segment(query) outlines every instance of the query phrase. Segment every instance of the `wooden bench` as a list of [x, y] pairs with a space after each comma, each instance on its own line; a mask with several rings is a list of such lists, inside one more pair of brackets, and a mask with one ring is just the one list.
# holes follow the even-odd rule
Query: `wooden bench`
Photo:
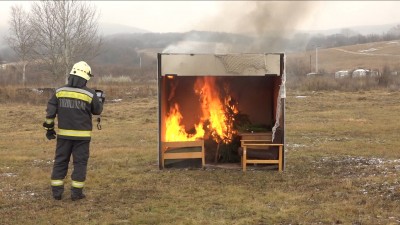
[[[272, 132], [264, 133], [246, 133], [240, 134], [242, 138], [241, 139], [241, 151], [242, 161], [242, 167], [243, 171], [246, 171], [247, 164], [251, 163], [258, 164], [278, 164], [278, 170], [281, 171], [283, 170], [283, 151], [282, 136], [278, 128], [275, 134], [276, 136], [274, 141], [272, 141]], [[270, 159], [271, 151], [275, 151], [278, 150], [278, 155], [277, 159]], [[248, 157], [253, 154], [253, 157]], [[251, 154], [249, 154], [251, 150]]]
[[[198, 158], [202, 160], [202, 168], [204, 168], [205, 164], [205, 159], [204, 140], [199, 140], [195, 141], [173, 142], [162, 142], [161, 150], [161, 158], [162, 168], [164, 168], [164, 166], [165, 160], [170, 159], [194, 159]], [[189, 149], [195, 147], [200, 147], [202, 151], [189, 151]], [[172, 150], [177, 149], [181, 149], [179, 148], [184, 149], [182, 150], [184, 151], [175, 152]]]

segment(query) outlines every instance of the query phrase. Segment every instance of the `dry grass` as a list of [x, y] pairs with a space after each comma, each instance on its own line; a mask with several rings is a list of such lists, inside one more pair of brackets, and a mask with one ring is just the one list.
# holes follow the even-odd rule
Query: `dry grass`
[[369, 92], [290, 92], [287, 99], [286, 122], [287, 129], [286, 140], [286, 170], [283, 174], [273, 170], [251, 170], [244, 174], [239, 170], [209, 169], [184, 169], [158, 170], [157, 155], [157, 96], [124, 98], [121, 102], [106, 104], [103, 116], [103, 130], [94, 132], [91, 146], [86, 193], [88, 198], [79, 202], [72, 202], [69, 198], [69, 189], [62, 201], [52, 201], [49, 185], [55, 142], [46, 140], [41, 126], [45, 108], [44, 104], [5, 103], [0, 105], [0, 218], [0, 224], [398, 224], [400, 220], [400, 183], [398, 175], [400, 168], [399, 154], [400, 142], [398, 138], [400, 117], [399, 92], [373, 91]]
[[[106, 95], [106, 101], [111, 101], [130, 100], [136, 98], [151, 97], [155, 97], [157, 94], [157, 86], [155, 85], [156, 81], [149, 81], [145, 83], [130, 82], [114, 83], [98, 83], [92, 82], [87, 85], [93, 89], [100, 89], [104, 91]], [[54, 92], [56, 87], [40, 87], [31, 85], [28, 87], [24, 87], [21, 85], [8, 85], [0, 87], [0, 103], [6, 103], [41, 104], [45, 104]]]

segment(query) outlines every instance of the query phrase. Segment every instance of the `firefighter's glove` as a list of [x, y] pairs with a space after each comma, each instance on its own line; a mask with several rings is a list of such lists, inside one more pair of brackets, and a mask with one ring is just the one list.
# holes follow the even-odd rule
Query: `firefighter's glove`
[[47, 139], [49, 140], [56, 139], [56, 132], [53, 130], [55, 129], [51, 130], [47, 130], [46, 135]]
[[47, 131], [46, 134], [46, 136], [48, 140], [55, 139], [56, 137], [56, 132], [54, 130], [54, 121], [53, 121], [50, 119], [46, 119], [46, 120], [43, 124], [44, 129]]

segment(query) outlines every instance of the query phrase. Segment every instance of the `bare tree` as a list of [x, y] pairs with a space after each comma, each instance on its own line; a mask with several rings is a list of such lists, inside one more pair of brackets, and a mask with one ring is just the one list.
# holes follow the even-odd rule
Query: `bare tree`
[[72, 0], [60, 0], [62, 1], [52, 0], [49, 1], [43, 0], [32, 4], [32, 15], [31, 20], [32, 26], [38, 33], [38, 45], [37, 52], [45, 62], [49, 62], [52, 74], [57, 77], [65, 74], [67, 80], [72, 64], [76, 61], [84, 60], [86, 61], [95, 57], [98, 53], [102, 40], [98, 33], [98, 14], [95, 7], [84, 2]]
[[16, 5], [11, 7], [11, 18], [9, 21], [9, 35], [5, 38], [9, 46], [14, 50], [16, 54], [19, 59], [22, 66], [22, 82], [25, 87], [26, 80], [26, 68], [32, 58], [33, 53], [36, 42], [36, 33], [32, 28], [29, 23], [29, 14], [20, 5]]
[[394, 39], [398, 39], [400, 36], [400, 24], [397, 24], [397, 25], [393, 27], [390, 29], [389, 30], [387, 34], [387, 35], [392, 37]]

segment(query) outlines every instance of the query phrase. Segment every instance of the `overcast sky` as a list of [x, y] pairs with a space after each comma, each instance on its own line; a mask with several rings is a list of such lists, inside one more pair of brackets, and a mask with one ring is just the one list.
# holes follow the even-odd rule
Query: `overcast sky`
[[[242, 21], [245, 17], [249, 18], [254, 14], [258, 21], [248, 20], [255, 23], [262, 21], [279, 24], [285, 17], [289, 17], [293, 14], [298, 15], [288, 24], [296, 22], [295, 29], [306, 30], [323, 30], [356, 26], [400, 23], [400, 1], [307, 1], [300, 5], [293, 1], [263, 2], [257, 1], [253, 2], [227, 1], [90, 1], [100, 11], [100, 23], [113, 23], [131, 26], [155, 32], [181, 32], [193, 30], [208, 30], [215, 31], [236, 32], [247, 27]], [[11, 5], [21, 4], [28, 10], [31, 2], [27, 1], [0, 1], [0, 26], [7, 25]], [[265, 3], [268, 5], [264, 8], [269, 12], [254, 13], [256, 8]], [[264, 27], [266, 22], [261, 23]]]

